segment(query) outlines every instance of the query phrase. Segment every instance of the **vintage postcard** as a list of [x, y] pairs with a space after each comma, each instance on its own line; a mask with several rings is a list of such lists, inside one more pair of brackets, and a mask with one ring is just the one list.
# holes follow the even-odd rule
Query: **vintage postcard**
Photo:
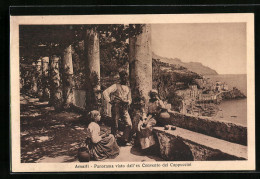
[[11, 129], [11, 172], [98, 172], [139, 171], [216, 171], [255, 170], [255, 136], [254, 45], [254, 13], [234, 14], [210, 14], [126, 15], [10, 16], [10, 31]]

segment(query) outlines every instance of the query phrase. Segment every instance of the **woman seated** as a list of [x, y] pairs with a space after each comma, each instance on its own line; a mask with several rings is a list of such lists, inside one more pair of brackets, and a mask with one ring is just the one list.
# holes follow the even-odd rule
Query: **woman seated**
[[90, 135], [90, 139], [89, 150], [91, 158], [95, 160], [103, 160], [109, 158], [114, 158], [119, 155], [119, 147], [116, 141], [114, 136], [111, 134], [105, 133], [101, 135], [100, 134], [100, 127], [97, 122], [100, 121], [101, 117], [99, 112], [95, 110], [94, 110], [89, 113], [92, 122], [88, 125], [88, 130]]
[[168, 111], [165, 106], [162, 100], [161, 101], [158, 95], [158, 91], [153, 89], [153, 90], [150, 91], [149, 95], [150, 97], [148, 105], [148, 116], [150, 115], [157, 121], [157, 125], [161, 126], [162, 124], [162, 120], [166, 119], [164, 118], [169, 118], [170, 116], [167, 111]]

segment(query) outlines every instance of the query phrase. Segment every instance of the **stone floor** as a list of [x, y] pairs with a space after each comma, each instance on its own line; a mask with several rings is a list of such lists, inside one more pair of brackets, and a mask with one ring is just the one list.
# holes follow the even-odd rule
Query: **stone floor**
[[[20, 120], [21, 124], [21, 163], [45, 163], [49, 162], [53, 163], [70, 162], [78, 162], [77, 157], [77, 149], [83, 144], [85, 139], [87, 126], [84, 122], [84, 117], [77, 113], [70, 111], [56, 112], [53, 107], [49, 106], [47, 102], [41, 102], [36, 98], [32, 98], [25, 95], [21, 95], [21, 116]], [[104, 162], [120, 162], [136, 161], [140, 162], [145, 161], [158, 161], [162, 160], [160, 157], [142, 154], [138, 149], [132, 146], [120, 147], [120, 155], [114, 159], [108, 159]], [[111, 129], [105, 125], [101, 125], [101, 132], [104, 132]]]
[[[120, 147], [120, 154], [114, 159], [107, 159], [102, 162], [133, 162], [158, 161], [163, 161], [160, 157], [154, 156], [150, 156], [142, 155], [138, 150], [131, 146], [127, 146], [123, 147]], [[65, 155], [60, 155], [62, 156], [52, 157], [44, 156], [35, 161], [37, 163], [55, 163], [72, 162], [78, 163], [77, 157]]]

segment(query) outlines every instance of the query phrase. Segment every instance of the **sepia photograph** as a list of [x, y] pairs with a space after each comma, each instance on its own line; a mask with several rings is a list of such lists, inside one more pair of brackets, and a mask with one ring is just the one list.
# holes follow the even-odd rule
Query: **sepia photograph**
[[10, 64], [11, 72], [11, 108], [12, 172], [102, 171], [151, 171], [254, 170], [255, 166], [254, 67], [254, 14], [217, 14], [187, 15], [152, 15], [54, 16], [11, 16], [11, 30], [10, 34], [11, 54]]

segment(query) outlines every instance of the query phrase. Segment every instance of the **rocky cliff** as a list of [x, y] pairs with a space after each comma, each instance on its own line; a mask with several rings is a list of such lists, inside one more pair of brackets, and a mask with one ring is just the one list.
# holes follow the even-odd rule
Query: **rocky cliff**
[[168, 58], [159, 56], [153, 53], [153, 58], [156, 59], [160, 59], [161, 62], [167, 63], [184, 67], [193, 72], [203, 75], [217, 75], [218, 73], [214, 70], [198, 62], [192, 62], [186, 63], [181, 61], [180, 59], [176, 58]]
[[240, 91], [240, 90], [235, 87], [233, 89], [227, 92], [222, 94], [222, 99], [228, 100], [233, 99], [242, 99], [247, 97]]

